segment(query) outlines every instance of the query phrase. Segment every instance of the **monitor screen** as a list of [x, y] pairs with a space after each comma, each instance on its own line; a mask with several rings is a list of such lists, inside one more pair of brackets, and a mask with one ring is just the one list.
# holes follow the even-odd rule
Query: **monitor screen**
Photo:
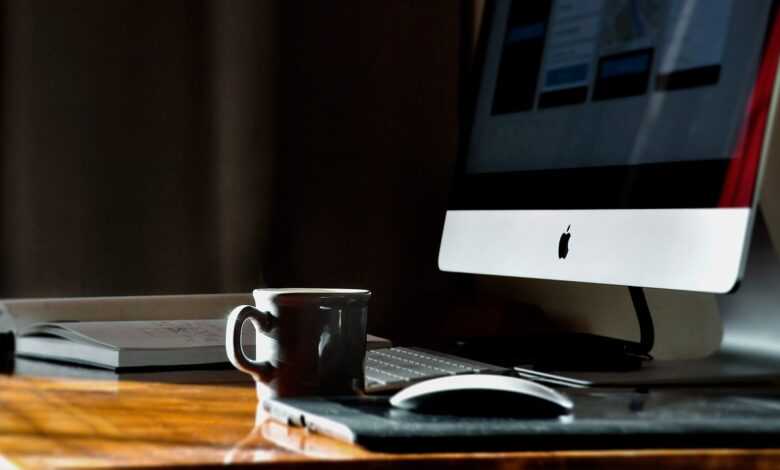
[[737, 190], [727, 183], [735, 172], [744, 172], [744, 164], [734, 165], [734, 159], [758, 159], [758, 155], [749, 155], [747, 133], [756, 131], [756, 123], [748, 119], [755, 95], [760, 93], [759, 70], [772, 41], [775, 5], [774, 0], [540, 0], [531, 2], [516, 0], [488, 4], [473, 119], [453, 209], [531, 209], [670, 208], [748, 206], [752, 201], [752, 187]]
[[780, 48], [778, 0], [488, 0], [475, 60], [472, 94], [468, 99], [454, 189], [446, 215], [439, 255], [439, 268], [448, 271], [714, 292], [730, 292], [742, 276], [754, 213], [762, 155], [770, 153], [776, 82]]

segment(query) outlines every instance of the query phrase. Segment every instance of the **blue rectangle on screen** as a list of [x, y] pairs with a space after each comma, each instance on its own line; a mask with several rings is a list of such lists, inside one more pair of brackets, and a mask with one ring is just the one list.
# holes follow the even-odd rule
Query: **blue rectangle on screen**
[[546, 73], [545, 81], [545, 85], [549, 87], [570, 84], [580, 84], [586, 80], [588, 75], [589, 64], [579, 64], [577, 65], [564, 67], [551, 70]]
[[545, 32], [545, 22], [540, 22], [526, 25], [513, 27], [507, 35], [506, 40], [507, 43], [511, 43], [539, 39], [543, 39]]
[[627, 75], [639, 75], [647, 72], [650, 66], [650, 55], [642, 55], [632, 56], [615, 59], [603, 62], [600, 69], [600, 78], [608, 78]]

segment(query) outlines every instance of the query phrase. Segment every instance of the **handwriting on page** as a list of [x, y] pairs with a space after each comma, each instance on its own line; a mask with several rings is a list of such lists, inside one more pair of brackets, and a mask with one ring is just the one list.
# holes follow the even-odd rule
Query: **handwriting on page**
[[150, 323], [141, 329], [150, 337], [168, 339], [174, 338], [189, 344], [223, 344], [225, 335], [225, 324], [221, 321], [207, 322], [199, 321], [195, 322], [185, 321], [158, 321]]

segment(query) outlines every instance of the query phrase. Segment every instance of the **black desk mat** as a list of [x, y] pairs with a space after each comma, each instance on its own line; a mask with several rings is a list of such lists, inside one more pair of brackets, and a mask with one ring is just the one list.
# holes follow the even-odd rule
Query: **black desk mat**
[[355, 397], [279, 399], [266, 401], [263, 406], [273, 418], [294, 425], [304, 425], [317, 432], [358, 444], [368, 449], [389, 452], [532, 450], [567, 450], [641, 448], [765, 448], [780, 446], [780, 391], [760, 392], [735, 391], [727, 392], [698, 389], [682, 391], [576, 391], [569, 393], [575, 404], [575, 412], [570, 416], [548, 419], [523, 419], [505, 416], [478, 417], [430, 415], [395, 409], [388, 404], [387, 397]]

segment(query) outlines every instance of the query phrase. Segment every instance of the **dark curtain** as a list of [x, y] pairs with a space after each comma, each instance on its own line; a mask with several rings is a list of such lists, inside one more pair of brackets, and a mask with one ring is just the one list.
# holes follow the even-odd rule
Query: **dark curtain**
[[260, 285], [372, 288], [370, 331], [396, 337], [437, 328], [466, 290], [451, 276], [437, 271], [437, 255], [452, 168], [457, 151], [460, 60], [471, 41], [474, 6], [471, 1], [358, 0], [4, 0], [3, 7], [0, 171], [2, 175], [0, 297], [18, 297], [247, 291]]
[[277, 69], [277, 3], [246, 0], [212, 1], [174, 0], [81, 0], [77, 1], [5, 0], [2, 4], [2, 45], [0, 112], [2, 123], [0, 155], [1, 297], [100, 295], [243, 291], [262, 284], [262, 259], [266, 244], [265, 220], [270, 202], [270, 170], [275, 150], [275, 84]]

